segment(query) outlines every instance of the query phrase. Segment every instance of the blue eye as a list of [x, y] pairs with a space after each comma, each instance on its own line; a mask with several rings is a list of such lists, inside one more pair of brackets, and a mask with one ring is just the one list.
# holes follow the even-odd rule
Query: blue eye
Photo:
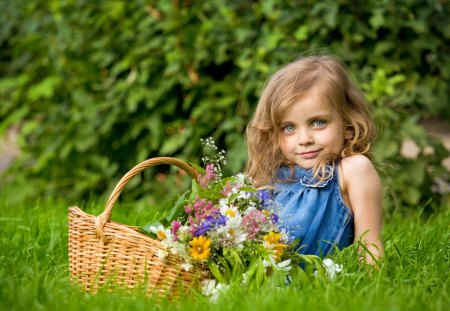
[[325, 126], [327, 122], [324, 120], [314, 120], [312, 124], [314, 128], [315, 127], [323, 127]]
[[283, 132], [291, 133], [292, 132], [296, 129], [295, 128], [293, 125], [288, 124], [288, 125], [283, 126], [282, 129]]

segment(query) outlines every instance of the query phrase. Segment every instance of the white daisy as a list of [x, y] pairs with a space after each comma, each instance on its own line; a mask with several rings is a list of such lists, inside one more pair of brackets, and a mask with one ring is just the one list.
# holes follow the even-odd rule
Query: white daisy
[[225, 216], [227, 217], [227, 222], [231, 219], [235, 218], [240, 220], [241, 219], [241, 215], [237, 207], [233, 205], [222, 205], [224, 206], [220, 206], [220, 213]]

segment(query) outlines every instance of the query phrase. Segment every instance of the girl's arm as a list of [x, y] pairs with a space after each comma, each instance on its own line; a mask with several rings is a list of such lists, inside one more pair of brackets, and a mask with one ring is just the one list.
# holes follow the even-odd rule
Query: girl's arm
[[342, 169], [344, 177], [344, 183], [349, 202], [354, 215], [355, 233], [355, 241], [361, 239], [368, 250], [366, 253], [361, 247], [360, 251], [365, 254], [366, 263], [372, 264], [382, 257], [384, 252], [381, 240], [381, 233], [383, 216], [382, 199], [382, 186], [379, 176], [372, 163], [368, 158], [362, 155], [356, 155], [347, 157], [342, 160]]

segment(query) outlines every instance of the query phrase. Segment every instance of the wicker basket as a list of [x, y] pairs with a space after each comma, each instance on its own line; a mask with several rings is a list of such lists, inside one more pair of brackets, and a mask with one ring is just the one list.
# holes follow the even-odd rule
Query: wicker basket
[[181, 261], [171, 254], [162, 261], [157, 255], [157, 251], [164, 250], [161, 242], [139, 232], [137, 227], [125, 225], [111, 221], [112, 208], [123, 189], [130, 179], [145, 169], [156, 165], [165, 164], [174, 165], [184, 170], [195, 180], [198, 176], [198, 172], [186, 163], [175, 158], [161, 157], [147, 160], [137, 165], [124, 175], [118, 183], [109, 198], [103, 212], [97, 216], [87, 214], [77, 207], [70, 207], [68, 216], [69, 224], [68, 245], [70, 278], [87, 291], [96, 293], [99, 288], [104, 287], [110, 290], [116, 287], [133, 289], [134, 288], [141, 288], [149, 295], [166, 296], [170, 298], [179, 297], [182, 292], [186, 293], [192, 286], [196, 286], [203, 273], [207, 272], [197, 266], [189, 271], [185, 271], [180, 267]]

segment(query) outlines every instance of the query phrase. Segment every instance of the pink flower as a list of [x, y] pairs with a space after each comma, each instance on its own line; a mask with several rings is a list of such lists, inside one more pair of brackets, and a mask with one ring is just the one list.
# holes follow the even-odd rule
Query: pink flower
[[208, 178], [207, 180], [206, 176], [201, 175], [198, 177], [199, 185], [203, 188], [207, 188], [209, 183], [208, 182]]
[[260, 223], [266, 223], [267, 219], [262, 211], [255, 209], [253, 210], [251, 210], [248, 214], [249, 217]]
[[214, 173], [215, 169], [215, 168], [214, 164], [210, 164], [212, 163], [206, 165], [206, 178], [209, 180], [211, 180], [217, 177], [217, 174]]
[[242, 223], [246, 230], [248, 235], [249, 240], [254, 240], [261, 229], [261, 224], [263, 224], [267, 222], [267, 220], [264, 214], [260, 211], [255, 209], [256, 210], [251, 210], [247, 215], [243, 217], [242, 222]]
[[186, 206], [185, 209], [187, 211], [189, 210], [188, 222], [191, 227], [191, 233], [199, 226], [209, 217], [213, 217], [213, 218], [217, 217], [220, 213], [218, 207], [214, 206], [213, 202], [205, 199], [201, 199], [198, 195], [196, 199], [191, 206]]
[[173, 221], [171, 224], [171, 232], [173, 236], [173, 240], [175, 241], [178, 240], [178, 235], [177, 233], [180, 227], [181, 227], [181, 223], [178, 221]]
[[227, 182], [223, 189], [220, 193], [226, 196], [227, 196], [232, 192], [233, 186], [228, 180]]
[[210, 164], [206, 164], [206, 169], [205, 175], [200, 175], [198, 178], [199, 183], [202, 188], [207, 188], [210, 182], [211, 181], [215, 179], [218, 175], [214, 172], [216, 168], [215, 168], [214, 164], [208, 163]]

